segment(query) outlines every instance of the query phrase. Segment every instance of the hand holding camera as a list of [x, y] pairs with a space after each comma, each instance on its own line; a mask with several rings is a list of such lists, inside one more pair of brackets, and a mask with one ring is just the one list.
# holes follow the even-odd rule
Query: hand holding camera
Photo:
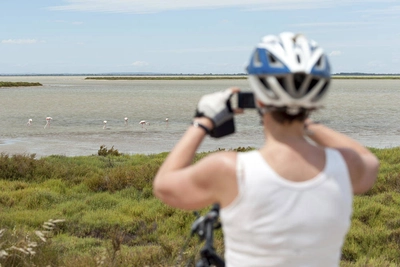
[[242, 111], [239, 109], [234, 110], [231, 106], [230, 100], [234, 93], [238, 93], [241, 89], [234, 87], [222, 91], [205, 95], [201, 98], [198, 104], [196, 111], [195, 117], [206, 117], [210, 119], [213, 123], [213, 129], [210, 129], [210, 136], [217, 138], [225, 136], [231, 134], [235, 132], [234, 118], [234, 114]]

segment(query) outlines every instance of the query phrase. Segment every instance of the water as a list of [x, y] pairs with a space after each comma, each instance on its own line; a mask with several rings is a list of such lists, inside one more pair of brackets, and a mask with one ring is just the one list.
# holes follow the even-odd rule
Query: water
[[[35, 76], [33, 77], [0, 77], [0, 81], [25, 81], [42, 83], [43, 87], [0, 88], [0, 152], [12, 154], [17, 153], [34, 153], [39, 157], [53, 154], [71, 156], [96, 154], [101, 144], [109, 148], [113, 146], [121, 152], [132, 154], [149, 154], [170, 151], [185, 131], [192, 120], [197, 102], [202, 95], [232, 86], [238, 86], [244, 90], [250, 90], [246, 80], [130, 81], [85, 80], [85, 77], [74, 77], [70, 76], [54, 77]], [[398, 146], [400, 142], [400, 129], [398, 115], [400, 111], [400, 80], [333, 80], [325, 108], [311, 116], [334, 129], [347, 134], [367, 146], [382, 148]], [[198, 151], [208, 151], [223, 148], [228, 149], [247, 146], [258, 147], [263, 144], [264, 139], [258, 116], [254, 110], [248, 110], [242, 115], [236, 117], [237, 134], [219, 139], [206, 138]], [[47, 115], [53, 118], [50, 127], [44, 129]], [[144, 128], [139, 123], [142, 119], [151, 123]], [[30, 117], [33, 121], [30, 127], [26, 125]], [[107, 121], [107, 129], [103, 129], [103, 120]], [[123, 120], [128, 116], [128, 126]], [[168, 125], [164, 119], [169, 118]]]

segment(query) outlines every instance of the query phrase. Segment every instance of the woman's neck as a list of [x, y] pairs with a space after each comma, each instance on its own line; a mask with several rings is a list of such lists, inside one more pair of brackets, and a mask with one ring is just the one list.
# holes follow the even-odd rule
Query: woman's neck
[[304, 123], [300, 121], [294, 121], [290, 123], [286, 122], [287, 123], [279, 123], [272, 118], [269, 114], [265, 114], [263, 119], [265, 136], [269, 143], [270, 142], [289, 143], [306, 141], [304, 137]]

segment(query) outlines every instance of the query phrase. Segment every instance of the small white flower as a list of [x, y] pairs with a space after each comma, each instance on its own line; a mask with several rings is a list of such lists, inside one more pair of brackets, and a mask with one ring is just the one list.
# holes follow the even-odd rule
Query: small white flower
[[65, 222], [65, 219], [55, 219], [57, 220], [50, 219], [49, 222], [56, 223]]
[[45, 222], [43, 226], [46, 226], [54, 228], [56, 225], [54, 223], [50, 222]]
[[32, 255], [35, 255], [36, 253], [33, 249], [29, 247], [30, 248], [25, 249]]
[[46, 242], [46, 239], [44, 235], [41, 231], [35, 231], [35, 234], [44, 242]]
[[[8, 253], [4, 250], [0, 250], [0, 259], [6, 256], [8, 256]], [[1, 263], [0, 266], [1, 267]]]
[[28, 245], [28, 247], [37, 247], [37, 242], [29, 242]]
[[28, 255], [30, 254], [29, 251], [25, 250], [25, 249], [13, 246], [9, 248], [12, 249], [13, 249], [21, 252]]
[[53, 230], [53, 227], [48, 226], [44, 224], [45, 225], [42, 225], [43, 228], [49, 230]]

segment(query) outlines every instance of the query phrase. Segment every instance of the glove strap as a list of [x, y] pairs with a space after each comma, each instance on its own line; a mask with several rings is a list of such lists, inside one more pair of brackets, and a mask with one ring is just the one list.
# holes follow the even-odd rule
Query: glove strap
[[216, 127], [211, 131], [210, 136], [216, 138], [224, 137], [225, 136], [231, 134], [235, 132], [235, 125], [234, 120], [233, 118], [225, 122], [221, 125], [217, 127]]
[[200, 122], [194, 121], [193, 120], [192, 124], [194, 127], [201, 128], [206, 132], [206, 134], [210, 135], [210, 129], [209, 129], [205, 126], [204, 125], [199, 123]]

